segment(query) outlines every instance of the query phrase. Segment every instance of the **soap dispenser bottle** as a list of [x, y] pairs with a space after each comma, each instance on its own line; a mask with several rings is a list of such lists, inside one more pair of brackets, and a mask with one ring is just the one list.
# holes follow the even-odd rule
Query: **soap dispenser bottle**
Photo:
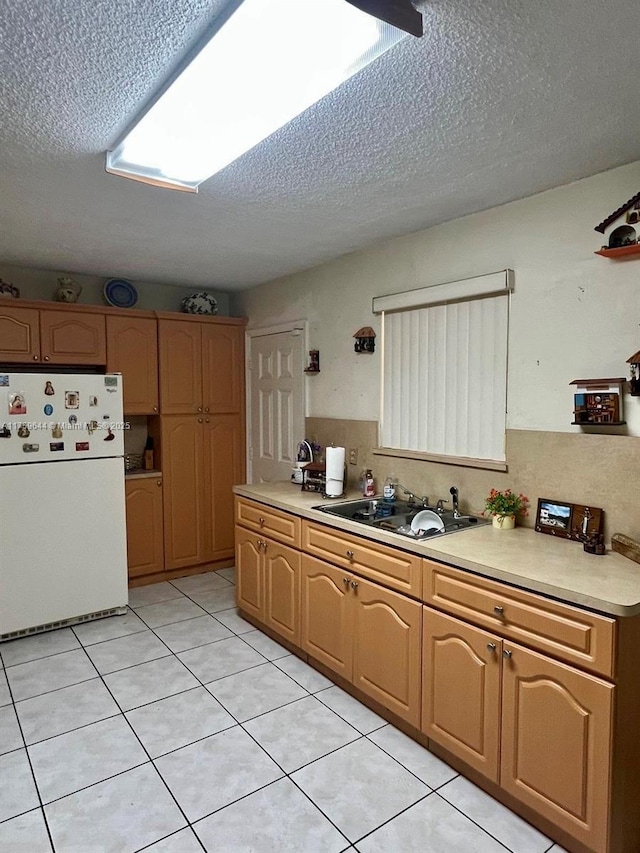
[[367, 469], [365, 479], [365, 484], [364, 497], [374, 497], [376, 493], [375, 482], [371, 469]]

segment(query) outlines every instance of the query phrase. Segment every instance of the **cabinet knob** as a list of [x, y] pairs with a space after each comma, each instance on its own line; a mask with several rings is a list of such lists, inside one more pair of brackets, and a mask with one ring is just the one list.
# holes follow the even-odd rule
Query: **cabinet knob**
[[211, 411], [210, 410], [210, 407], [205, 407], [204, 411], [207, 412]]
[[158, 412], [158, 406], [153, 406], [153, 410], [154, 412]]
[[502, 617], [504, 614], [504, 607], [502, 606], [494, 606], [494, 613], [498, 616]]
[[348, 587], [350, 583], [350, 578], [346, 577], [344, 578], [343, 579], [343, 583], [344, 583], [346, 587]]
[[355, 589], [359, 586], [359, 583], [356, 581], [352, 581], [351, 584], [352, 589], [356, 590]]
[[37, 361], [39, 360], [39, 356], [38, 355], [34, 355], [33, 358], [33, 360]]
[[509, 650], [503, 650], [503, 658], [508, 660], [512, 658], [512, 652]]
[[263, 543], [263, 549], [266, 553], [268, 546], [268, 541], [264, 540]]
[[48, 356], [44, 356], [44, 361], [49, 361], [50, 359], [50, 357]]
[[210, 418], [205, 418], [205, 422], [208, 423], [210, 423]]
[[259, 521], [261, 527], [264, 526], [265, 522], [265, 518], [260, 516]]
[[493, 653], [496, 651], [496, 644], [494, 643], [488, 643], [487, 646], [487, 650]]
[[261, 549], [263, 544], [263, 541], [259, 539], [257, 541], [257, 545], [258, 549]]
[[199, 418], [197, 419], [198, 423], [203, 423], [203, 418]]
[[162, 484], [162, 480], [158, 480], [157, 482], [157, 486], [161, 486]]
[[200, 414], [203, 410], [202, 407], [198, 407], [197, 410]]
[[351, 550], [347, 550], [346, 552], [346, 556], [350, 559], [348, 560], [353, 560], [354, 556], [354, 552]]

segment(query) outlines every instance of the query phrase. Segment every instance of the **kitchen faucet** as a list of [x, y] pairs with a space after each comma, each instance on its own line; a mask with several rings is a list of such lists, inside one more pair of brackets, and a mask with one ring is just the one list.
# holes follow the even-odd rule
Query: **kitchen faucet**
[[419, 498], [410, 490], [401, 484], [398, 482], [397, 486], [402, 492], [404, 494], [408, 496], [408, 503], [411, 504], [419, 501], [422, 505], [424, 507], [428, 506], [429, 502], [428, 496], [424, 495]]
[[452, 497], [452, 502], [454, 519], [460, 517], [458, 497], [458, 490], [456, 486], [452, 486], [449, 491]]

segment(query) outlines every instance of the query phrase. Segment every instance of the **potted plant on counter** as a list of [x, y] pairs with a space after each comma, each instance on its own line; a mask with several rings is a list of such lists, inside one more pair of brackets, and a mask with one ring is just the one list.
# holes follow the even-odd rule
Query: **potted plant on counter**
[[485, 501], [485, 515], [491, 515], [493, 526], [500, 529], [514, 529], [517, 516], [526, 516], [528, 512], [528, 499], [526, 495], [514, 493], [510, 488], [502, 492], [492, 488], [489, 495]]

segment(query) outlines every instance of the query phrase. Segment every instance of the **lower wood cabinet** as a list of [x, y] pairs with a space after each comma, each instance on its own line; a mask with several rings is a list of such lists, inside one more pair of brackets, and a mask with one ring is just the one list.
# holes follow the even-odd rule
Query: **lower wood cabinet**
[[404, 596], [312, 557], [302, 555], [301, 644], [303, 649], [403, 719], [418, 727], [420, 720], [421, 605]]
[[131, 478], [125, 480], [127, 535], [127, 550], [129, 577], [138, 577], [163, 571], [164, 565], [162, 479], [155, 478]]
[[423, 632], [423, 681], [422, 730], [432, 739], [508, 792], [594, 851], [607, 851], [610, 786], [609, 776], [614, 687], [603, 680], [449, 616], [424, 608]]
[[296, 645], [300, 644], [299, 600], [300, 596], [300, 553], [292, 548], [237, 526], [236, 531], [236, 591], [238, 607], [263, 622], [274, 631]]

